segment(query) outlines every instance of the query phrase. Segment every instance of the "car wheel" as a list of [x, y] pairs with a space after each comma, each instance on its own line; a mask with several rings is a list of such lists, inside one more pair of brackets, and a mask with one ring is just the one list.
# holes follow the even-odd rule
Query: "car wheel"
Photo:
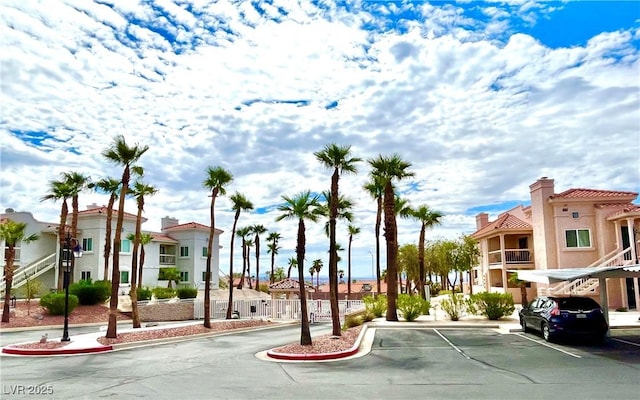
[[552, 337], [548, 324], [545, 322], [543, 322], [541, 327], [542, 335], [545, 341], [550, 342], [552, 341]]
[[523, 332], [528, 332], [530, 330], [526, 323], [525, 319], [522, 317], [520, 317], [520, 324], [522, 327]]

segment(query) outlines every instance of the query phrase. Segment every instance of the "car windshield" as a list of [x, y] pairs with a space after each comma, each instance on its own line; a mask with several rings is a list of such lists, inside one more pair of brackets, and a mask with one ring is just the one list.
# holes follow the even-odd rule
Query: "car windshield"
[[590, 298], [573, 297], [571, 298], [564, 298], [556, 299], [560, 310], [566, 310], [573, 311], [582, 310], [590, 310], [600, 308], [597, 302]]

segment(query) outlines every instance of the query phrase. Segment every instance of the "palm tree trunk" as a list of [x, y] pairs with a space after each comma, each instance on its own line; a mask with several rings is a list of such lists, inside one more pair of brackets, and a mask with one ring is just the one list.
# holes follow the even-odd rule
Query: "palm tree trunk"
[[377, 293], [381, 295], [381, 279], [380, 256], [380, 231], [381, 225], [382, 203], [382, 197], [378, 197], [377, 202], [377, 209], [375, 229], [376, 243], [376, 271]]
[[307, 305], [304, 281], [304, 267], [303, 269], [304, 261], [306, 240], [305, 233], [305, 228], [303, 220], [300, 218], [298, 230], [297, 251], [299, 286], [299, 293], [301, 308], [301, 336], [300, 345], [312, 345], [308, 316]]
[[139, 289], [142, 288], [143, 267], [144, 265], [146, 253], [145, 254], [145, 249], [144, 245], [141, 244], [140, 249], [140, 260], [138, 274], [138, 280], [137, 285]]
[[339, 314], [338, 291], [338, 277], [336, 241], [336, 220], [338, 212], [338, 203], [339, 199], [338, 188], [339, 171], [336, 167], [332, 176], [331, 189], [330, 213], [329, 226], [330, 237], [329, 273], [330, 299], [330, 303], [332, 323], [332, 335], [337, 336], [341, 336], [341, 328]]
[[104, 256], [104, 271], [103, 280], [108, 281], [109, 262], [109, 258], [111, 250], [112, 219], [113, 217], [113, 206], [115, 202], [116, 196], [112, 194], [110, 197], [108, 205], [105, 235]]
[[[62, 249], [64, 241], [65, 234], [66, 228], [66, 221], [68, 213], [68, 209], [67, 200], [63, 198], [63, 203], [61, 209], [60, 225], [58, 229], [58, 242], [61, 249]], [[62, 257], [60, 255], [58, 265], [58, 275], [57, 290], [60, 291], [63, 289], [63, 278], [64, 280], [63, 261]], [[61, 255], [63, 250], [60, 250]]]
[[15, 253], [15, 249], [13, 246], [9, 245], [6, 251], [6, 262], [4, 270], [5, 284], [5, 289], [3, 310], [2, 317], [1, 321], [5, 323], [10, 323], [10, 312], [11, 290], [13, 278], [14, 267]]
[[397, 230], [395, 216], [395, 200], [393, 188], [390, 180], [385, 184], [384, 205], [385, 234], [387, 245], [387, 296], [388, 304], [386, 314], [386, 321], [398, 321], [397, 310], [397, 299], [398, 295], [397, 288], [397, 275], [398, 271], [397, 264]]

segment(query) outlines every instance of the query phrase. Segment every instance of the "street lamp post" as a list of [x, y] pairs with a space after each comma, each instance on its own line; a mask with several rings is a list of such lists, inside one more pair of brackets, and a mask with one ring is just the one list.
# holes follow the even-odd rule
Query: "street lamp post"
[[[81, 258], [83, 253], [82, 247], [78, 243], [77, 239], [71, 237], [70, 233], [66, 234], [63, 255], [62, 257], [64, 266], [64, 270], [63, 283], [65, 290], [64, 320], [63, 335], [60, 342], [65, 342], [70, 341], [68, 330], [68, 303], [69, 293], [70, 275], [73, 258]], [[71, 252], [71, 241], [75, 241], [76, 245], [73, 248], [73, 252]]]

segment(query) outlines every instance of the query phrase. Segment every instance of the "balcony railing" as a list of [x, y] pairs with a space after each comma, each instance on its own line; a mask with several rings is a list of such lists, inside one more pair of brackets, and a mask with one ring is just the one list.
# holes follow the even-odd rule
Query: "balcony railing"
[[175, 265], [176, 256], [174, 255], [161, 254], [159, 260], [159, 264], [162, 265]]
[[[511, 250], [504, 250], [504, 256], [506, 264], [528, 264], [533, 263], [532, 253], [530, 249], [515, 249]], [[496, 250], [488, 253], [489, 259], [489, 264], [502, 264], [502, 250]]]

